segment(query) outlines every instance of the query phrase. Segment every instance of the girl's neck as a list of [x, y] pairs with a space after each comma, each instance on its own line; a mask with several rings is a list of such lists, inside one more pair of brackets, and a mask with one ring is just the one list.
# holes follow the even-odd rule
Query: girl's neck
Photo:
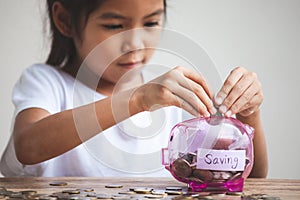
[[106, 96], [110, 96], [114, 93], [118, 93], [118, 92], [126, 90], [131, 89], [140, 85], [143, 84], [143, 78], [140, 70], [130, 73], [121, 80], [117, 82], [117, 84], [104, 79], [100, 79], [100, 81], [98, 76], [92, 72], [86, 67], [81, 68], [81, 66], [77, 63], [78, 64], [74, 63], [73, 64], [69, 63], [70, 64], [65, 66], [61, 69], [87, 86], [92, 89]]
[[126, 78], [128, 77], [123, 78], [116, 83], [113, 83], [104, 79], [100, 79], [98, 83], [98, 85], [96, 91], [106, 96], [110, 96], [114, 93], [117, 93], [123, 91], [128, 90], [143, 84], [143, 78], [141, 72], [136, 72], [134, 76], [131, 76], [131, 78]]

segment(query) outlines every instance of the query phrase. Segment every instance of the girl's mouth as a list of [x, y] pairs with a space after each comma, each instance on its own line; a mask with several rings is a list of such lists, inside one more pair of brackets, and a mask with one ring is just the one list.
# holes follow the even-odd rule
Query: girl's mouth
[[131, 69], [138, 67], [143, 65], [143, 60], [139, 61], [135, 61], [123, 62], [118, 63], [118, 65], [124, 68]]

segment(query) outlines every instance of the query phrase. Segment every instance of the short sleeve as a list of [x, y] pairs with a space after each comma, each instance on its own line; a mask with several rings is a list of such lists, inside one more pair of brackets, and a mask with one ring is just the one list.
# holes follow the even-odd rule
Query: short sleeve
[[19, 112], [28, 108], [40, 108], [46, 110], [52, 114], [59, 112], [61, 107], [61, 90], [59, 86], [59, 74], [56, 69], [46, 65], [34, 65], [24, 70], [24, 71], [14, 87], [12, 95], [12, 100], [15, 107], [15, 114], [16, 116]]

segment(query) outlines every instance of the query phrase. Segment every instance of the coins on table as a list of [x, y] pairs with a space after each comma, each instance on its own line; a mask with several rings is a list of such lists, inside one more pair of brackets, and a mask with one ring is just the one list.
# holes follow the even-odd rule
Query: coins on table
[[39, 194], [36, 190], [13, 191], [8, 190], [4, 187], [0, 187], [0, 200], [22, 200], [24, 199], [29, 200], [152, 200], [156, 200], [160, 199], [167, 200], [193, 200], [222, 199], [235, 200], [239, 199], [246, 200], [280, 200], [280, 197], [271, 196], [266, 194], [256, 194], [246, 195], [242, 192], [218, 192], [220, 193], [212, 192], [193, 192], [189, 191], [186, 187], [168, 186], [164, 188], [134, 187], [124, 188], [123, 185], [116, 185], [114, 183], [112, 188], [110, 184], [109, 187], [105, 186], [106, 190], [114, 191], [110, 194], [102, 193], [98, 193], [92, 188], [88, 188], [74, 189], [66, 188], [58, 192], [55, 192], [51, 194]]
[[271, 196], [266, 194], [254, 194], [250, 195], [246, 195], [241, 198], [244, 200], [280, 200], [280, 197]]

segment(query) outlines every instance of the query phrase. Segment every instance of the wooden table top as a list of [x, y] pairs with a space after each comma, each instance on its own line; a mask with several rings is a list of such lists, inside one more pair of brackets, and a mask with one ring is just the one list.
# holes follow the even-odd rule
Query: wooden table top
[[[55, 192], [60, 192], [64, 190], [86, 188], [93, 188], [96, 193], [109, 194], [118, 194], [119, 191], [125, 191], [132, 187], [147, 187], [164, 190], [166, 186], [177, 186], [186, 187], [186, 184], [181, 183], [172, 178], [117, 178], [115, 177], [111, 178], [81, 177], [59, 177], [51, 178], [39, 177], [37, 178], [0, 178], [0, 186], [4, 187], [8, 190], [16, 191], [29, 190], [35, 190], [41, 194], [51, 194]], [[300, 180], [272, 179], [250, 179], [245, 180], [244, 191], [245, 195], [256, 194], [266, 194], [284, 199], [300, 200]], [[50, 182], [60, 181], [68, 183], [64, 186], [51, 186]], [[105, 186], [110, 184], [119, 184], [124, 186], [121, 188], [106, 188]], [[236, 197], [217, 197], [213, 199], [241, 199]]]

